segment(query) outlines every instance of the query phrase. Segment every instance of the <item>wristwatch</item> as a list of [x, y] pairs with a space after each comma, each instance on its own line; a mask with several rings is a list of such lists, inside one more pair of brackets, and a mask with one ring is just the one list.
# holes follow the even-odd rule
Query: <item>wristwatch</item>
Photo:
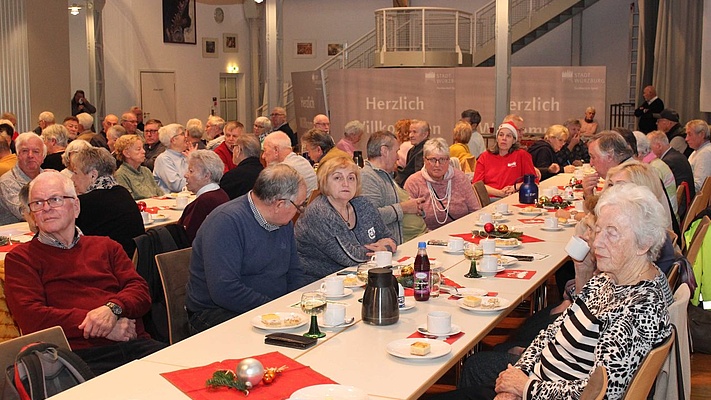
[[120, 317], [123, 311], [121, 307], [117, 304], [112, 302], [108, 302], [104, 305], [107, 306], [112, 312], [112, 313], [118, 317]]

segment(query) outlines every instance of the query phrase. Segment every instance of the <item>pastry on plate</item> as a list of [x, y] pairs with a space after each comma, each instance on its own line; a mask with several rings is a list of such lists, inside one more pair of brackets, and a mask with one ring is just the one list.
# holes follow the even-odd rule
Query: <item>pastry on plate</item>
[[425, 342], [421, 342], [417, 341], [418, 342], [413, 342], [410, 346], [410, 353], [414, 355], [423, 356], [429, 354], [431, 350], [431, 347], [429, 343]]

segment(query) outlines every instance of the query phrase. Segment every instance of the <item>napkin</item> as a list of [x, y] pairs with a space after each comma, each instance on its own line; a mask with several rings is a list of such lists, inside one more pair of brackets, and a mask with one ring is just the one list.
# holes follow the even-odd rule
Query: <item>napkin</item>
[[[450, 236], [460, 237], [469, 242], [473, 243], [478, 244], [482, 237], [474, 236], [470, 233], [466, 233], [462, 234], [455, 234]], [[523, 234], [518, 239], [523, 243], [542, 242], [544, 240]]]
[[158, 213], [159, 209], [159, 207], [147, 207], [143, 210], [146, 212], [151, 213], [149, 214], [154, 214]]
[[0, 252], [8, 252], [12, 250], [14, 248], [20, 244], [17, 243], [11, 243], [11, 244], [0, 246]]
[[[335, 384], [336, 382], [291, 359], [278, 352], [273, 352], [251, 357], [261, 361], [265, 368], [286, 365], [288, 369], [278, 374], [271, 385], [257, 384], [249, 393], [248, 400], [269, 399], [284, 399], [290, 397], [292, 393], [301, 388], [318, 384]], [[244, 394], [233, 389], [223, 388], [212, 389], [206, 386], [206, 381], [218, 370], [230, 369], [234, 371], [240, 359], [226, 360], [199, 367], [180, 370], [161, 374], [166, 379], [193, 400], [204, 399], [245, 399]]]
[[535, 275], [536, 271], [518, 270], [505, 270], [496, 274], [495, 277], [501, 278], [524, 279], [531, 279]]
[[[456, 334], [451, 336], [450, 336], [446, 339], [444, 341], [449, 344], [453, 344], [455, 342], [465, 334], [464, 332], [460, 332]], [[407, 337], [410, 338], [429, 338], [422, 334], [418, 331], [417, 331]]]

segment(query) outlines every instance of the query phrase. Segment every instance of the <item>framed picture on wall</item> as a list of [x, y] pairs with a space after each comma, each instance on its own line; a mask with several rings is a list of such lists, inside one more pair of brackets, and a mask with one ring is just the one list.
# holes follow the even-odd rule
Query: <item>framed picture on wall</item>
[[164, 43], [196, 44], [196, 10], [195, 0], [162, 0], [163, 34], [163, 39]]
[[204, 37], [202, 40], [202, 58], [218, 58], [217, 49], [217, 38], [212, 38]]
[[334, 56], [336, 55], [342, 51], [344, 47], [344, 43], [328, 43], [327, 48], [327, 52], [328, 56]]
[[316, 58], [316, 40], [294, 40], [294, 58]]
[[234, 53], [238, 52], [237, 34], [229, 33], [223, 33], [223, 52], [228, 53]]

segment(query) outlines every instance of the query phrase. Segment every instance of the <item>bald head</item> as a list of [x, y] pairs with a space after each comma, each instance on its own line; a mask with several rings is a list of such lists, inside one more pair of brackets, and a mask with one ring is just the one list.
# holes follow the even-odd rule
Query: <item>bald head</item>
[[263, 143], [263, 157], [267, 164], [267, 165], [271, 165], [282, 162], [292, 151], [290, 138], [283, 132], [279, 131], [275, 131], [266, 136]]
[[330, 120], [327, 115], [321, 114], [319, 114], [314, 117], [313, 122], [314, 128], [318, 129], [327, 133], [330, 133]]

